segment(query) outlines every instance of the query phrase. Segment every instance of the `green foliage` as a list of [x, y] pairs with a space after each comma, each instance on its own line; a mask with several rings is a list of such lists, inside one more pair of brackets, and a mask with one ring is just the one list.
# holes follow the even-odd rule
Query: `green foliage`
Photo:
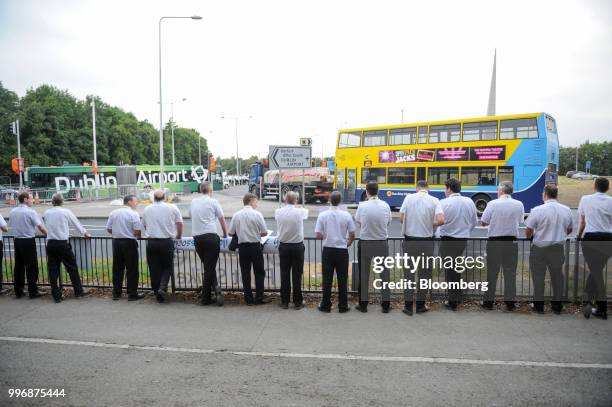
[[[612, 142], [607, 142], [591, 143], [588, 141], [578, 147], [578, 171], [585, 171], [586, 161], [592, 161], [591, 173], [599, 175], [612, 175]], [[564, 176], [567, 171], [576, 169], [576, 147], [560, 147], [559, 160], [560, 158], [559, 174]]]
[[[0, 176], [10, 176], [17, 179], [11, 170], [11, 160], [17, 156], [16, 137], [8, 132], [9, 123], [16, 119], [20, 120], [21, 150], [27, 166], [38, 165], [42, 166], [61, 165], [65, 162], [76, 164], [93, 161], [92, 123], [91, 102], [93, 97], [89, 96], [84, 100], [79, 100], [67, 92], [48, 85], [43, 85], [35, 89], [30, 89], [21, 100], [14, 92], [4, 88], [0, 81], [0, 167]], [[111, 106], [96, 98], [97, 157], [99, 165], [136, 164], [153, 164], [159, 162], [159, 131], [147, 121], [138, 120], [132, 113], [126, 112], [119, 107]], [[198, 164], [198, 143], [199, 133], [194, 129], [175, 127], [176, 164]], [[170, 122], [167, 124], [164, 138], [165, 160], [167, 165], [172, 163], [171, 152]], [[206, 140], [201, 138], [201, 151], [208, 151]]]

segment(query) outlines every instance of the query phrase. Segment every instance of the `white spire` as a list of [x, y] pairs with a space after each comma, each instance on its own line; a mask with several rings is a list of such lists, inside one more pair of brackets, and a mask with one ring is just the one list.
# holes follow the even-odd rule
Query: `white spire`
[[495, 116], [496, 112], [496, 48], [495, 50], [493, 68], [490, 89], [489, 98], [487, 112], [487, 116]]

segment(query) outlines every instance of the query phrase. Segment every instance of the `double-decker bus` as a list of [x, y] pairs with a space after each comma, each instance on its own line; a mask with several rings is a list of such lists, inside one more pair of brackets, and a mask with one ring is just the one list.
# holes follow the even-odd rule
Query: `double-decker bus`
[[[102, 165], [97, 167], [97, 173], [94, 173], [91, 166], [70, 165], [45, 167], [35, 166], [26, 168], [25, 177], [26, 185], [33, 190], [55, 190], [59, 192], [68, 192], [79, 189], [113, 188], [118, 186], [117, 175], [117, 169], [122, 167], [111, 165]], [[209, 172], [199, 165], [165, 165], [164, 170], [164, 186], [174, 192], [184, 191], [186, 185], [193, 192], [198, 191], [198, 183], [205, 179]], [[159, 165], [134, 165], [136, 174], [135, 184], [143, 187], [148, 185], [154, 188], [159, 186]]]
[[379, 185], [379, 197], [394, 207], [400, 207], [406, 195], [415, 191], [416, 180], [427, 180], [433, 196], [444, 198], [445, 181], [451, 177], [462, 181], [462, 194], [472, 198], [479, 212], [484, 211], [488, 202], [497, 197], [497, 187], [501, 181], [512, 180], [514, 187], [514, 197], [524, 203], [526, 212], [542, 202], [541, 194], [545, 183], [556, 183], [559, 160], [559, 146], [555, 118], [545, 113], [533, 113], [394, 125], [339, 130], [337, 139], [335, 188], [343, 193], [346, 202], [357, 202], [365, 199], [365, 183], [375, 180]]

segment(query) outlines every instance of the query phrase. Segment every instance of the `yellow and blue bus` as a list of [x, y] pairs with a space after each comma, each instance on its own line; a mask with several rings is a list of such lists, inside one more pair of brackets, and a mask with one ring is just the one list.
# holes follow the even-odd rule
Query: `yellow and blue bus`
[[556, 183], [559, 160], [559, 145], [555, 118], [545, 113], [533, 113], [394, 125], [339, 130], [337, 139], [335, 188], [343, 193], [345, 202], [358, 202], [365, 199], [365, 183], [376, 180], [380, 188], [379, 197], [394, 207], [400, 207], [406, 194], [414, 192], [416, 180], [427, 180], [433, 196], [444, 198], [445, 181], [450, 178], [456, 178], [462, 181], [462, 194], [472, 198], [479, 212], [484, 211], [488, 202], [497, 197], [497, 185], [506, 179], [514, 183], [514, 197], [524, 203], [526, 212], [542, 202], [541, 194], [545, 183]]

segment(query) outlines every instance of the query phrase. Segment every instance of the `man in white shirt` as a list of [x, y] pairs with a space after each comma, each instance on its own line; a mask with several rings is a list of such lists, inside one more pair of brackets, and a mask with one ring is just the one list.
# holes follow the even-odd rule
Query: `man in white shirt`
[[173, 274], [173, 266], [175, 246], [174, 245], [174, 239], [181, 239], [183, 230], [183, 220], [180, 212], [176, 205], [165, 203], [165, 192], [162, 190], [156, 190], [153, 194], [153, 203], [145, 208], [142, 219], [142, 228], [147, 238], [146, 255], [149, 268], [152, 289], [156, 296], [157, 302], [162, 303], [166, 301], [169, 280]]
[[48, 293], [38, 289], [37, 281], [38, 279], [38, 265], [35, 235], [37, 229], [44, 234], [48, 233], [37, 213], [31, 207], [33, 204], [33, 198], [28, 192], [21, 192], [18, 196], [19, 205], [15, 208], [11, 210], [9, 217], [9, 226], [12, 230], [14, 235], [14, 288], [16, 297], [21, 298], [24, 294], [25, 279], [27, 275], [28, 291], [30, 298], [37, 298]]
[[[200, 186], [200, 190], [202, 197], [194, 199], [191, 204], [189, 211], [192, 221], [192, 231], [194, 238], [194, 245], [197, 253], [204, 267], [201, 305], [207, 305], [216, 304], [222, 307], [223, 303], [223, 295], [217, 280], [216, 266], [219, 258], [220, 250], [220, 238], [217, 232], [217, 222], [220, 224], [224, 238], [227, 238], [227, 228], [223, 211], [217, 200], [212, 198], [213, 190], [212, 185], [208, 182], [203, 182]], [[215, 299], [211, 298], [213, 289], [215, 292]]]
[[529, 260], [530, 268], [534, 285], [534, 300], [532, 308], [536, 313], [544, 314], [544, 306], [545, 275], [547, 269], [549, 270], [553, 294], [551, 305], [553, 312], [558, 315], [562, 309], [562, 301], [563, 279], [562, 268], [565, 258], [564, 242], [567, 236], [572, 230], [572, 223], [571, 210], [557, 201], [558, 189], [555, 184], [546, 184], [543, 193], [544, 204], [533, 208], [525, 222], [527, 238], [532, 238]]
[[[432, 278], [432, 267], [426, 259], [434, 253], [434, 228], [444, 224], [444, 213], [438, 199], [430, 195], [428, 181], [421, 180], [416, 183], [416, 192], [406, 196], [400, 210], [400, 220], [402, 224], [402, 232], [404, 236], [403, 249], [405, 254], [412, 257], [422, 257], [422, 265], [419, 269], [419, 280]], [[409, 316], [413, 315], [414, 290], [406, 289], [404, 293], [405, 304], [403, 312]], [[425, 304], [427, 291], [419, 288], [417, 292], [416, 313], [423, 313], [429, 311]], [[416, 277], [416, 270], [404, 269], [404, 279], [415, 281]]]
[[[238, 241], [239, 258], [245, 302], [249, 305], [256, 305], [270, 303], [270, 297], [264, 297], [264, 291], [265, 271], [261, 238], [267, 236], [267, 229], [265, 221], [262, 214], [256, 210], [258, 200], [254, 194], [248, 193], [243, 196], [244, 208], [236, 212], [231, 220], [229, 230], [229, 235], [237, 235]], [[253, 296], [251, 285], [251, 265], [255, 279], [255, 288], [256, 286], [255, 299]]]
[[492, 310], [495, 297], [497, 278], [501, 268], [503, 272], [504, 282], [504, 300], [508, 311], [514, 311], [516, 306], [515, 298], [516, 290], [516, 270], [518, 262], [518, 245], [516, 240], [519, 234], [519, 226], [524, 218], [524, 208], [523, 203], [512, 198], [513, 186], [511, 182], [505, 181], [498, 186], [498, 198], [489, 202], [481, 218], [483, 226], [488, 226], [488, 241], [486, 250], [487, 260], [487, 273], [488, 289], [485, 293], [482, 307], [487, 310]]
[[140, 238], [141, 232], [141, 225], [140, 218], [136, 210], [138, 203], [137, 198], [133, 195], [126, 195], [123, 200], [125, 206], [111, 212], [106, 226], [107, 232], [113, 236], [113, 300], [119, 300], [122, 294], [122, 289], [124, 277], [127, 279], [127, 289], [128, 301], [135, 301], [144, 298], [143, 294], [138, 292], [139, 268], [139, 254], [137, 238]]
[[295, 309], [300, 309], [304, 306], [302, 290], [301, 288], [304, 263], [304, 257], [305, 247], [303, 243], [304, 236], [303, 225], [304, 220], [308, 218], [308, 210], [304, 208], [296, 206], [298, 195], [296, 192], [291, 191], [286, 194], [285, 198], [286, 206], [280, 208], [275, 211], [275, 218], [278, 226], [279, 248], [279, 258], [281, 274], [281, 308], [288, 309], [292, 286], [293, 284], [293, 302]]
[[[460, 194], [461, 188], [461, 181], [450, 177], [445, 184], [446, 188], [445, 193], [446, 198], [440, 201], [441, 206], [444, 213], [444, 223], [440, 228], [440, 257], [444, 259], [448, 256], [454, 258], [462, 257], [467, 245], [467, 240], [477, 224], [477, 212], [475, 204], [471, 199]], [[462, 300], [462, 293], [461, 289], [448, 289], [448, 301], [443, 305], [454, 312]], [[446, 282], [459, 282], [461, 278], [461, 272], [456, 271], [453, 267], [445, 268]]]
[[322, 246], [322, 287], [323, 291], [322, 300], [318, 308], [321, 312], [330, 313], [332, 308], [331, 293], [334, 271], [336, 272], [339, 297], [339, 313], [349, 312], [348, 299], [348, 273], [349, 257], [348, 248], [355, 239], [355, 225], [351, 216], [348, 212], [339, 208], [342, 198], [340, 192], [336, 191], [330, 195], [331, 209], [319, 213], [315, 228], [316, 239], [323, 239]]
[[609, 187], [609, 180], [604, 177], [597, 177], [594, 182], [594, 194], [583, 196], [580, 201], [578, 211], [580, 217], [577, 238], [582, 240], [582, 250], [590, 272], [586, 285], [586, 291], [589, 298], [596, 300], [596, 307], [589, 311], [586, 303], [583, 307], [584, 315], [587, 319], [591, 315], [607, 320], [607, 298], [603, 271], [612, 254], [612, 197], [607, 194]]
[[62, 207], [64, 200], [62, 194], [55, 194], [52, 198], [52, 203], [53, 207], [45, 211], [43, 218], [47, 229], [47, 243], [46, 248], [49, 279], [52, 290], [51, 291], [53, 298], [56, 303], [60, 303], [63, 299], [62, 287], [58, 285], [58, 281], [60, 274], [60, 266], [63, 263], [72, 283], [75, 297], [83, 297], [90, 293], [82, 287], [82, 283], [79, 274], [75, 256], [69, 241], [69, 234], [71, 226], [86, 238], [92, 237], [81, 224], [71, 211]]
[[6, 291], [3, 287], [3, 274], [2, 270], [3, 262], [2, 263], [3, 257], [3, 247], [2, 232], [8, 232], [8, 226], [5, 220], [0, 213], [0, 294], [5, 292]]
[[[389, 205], [378, 197], [378, 192], [379, 188], [377, 182], [368, 182], [366, 185], [366, 201], [360, 202], [355, 215], [355, 222], [360, 228], [360, 236], [358, 244], [358, 254], [360, 275], [359, 284], [359, 303], [356, 308], [362, 312], [367, 312], [369, 288], [369, 278], [371, 267], [372, 259], [379, 256], [384, 257], [389, 256], [388, 240], [388, 228], [391, 221], [391, 211]], [[383, 313], [388, 313], [390, 309], [390, 292], [387, 288], [382, 291], [382, 299], [381, 304]], [[381, 275], [383, 282], [388, 282], [390, 275], [389, 270], [385, 268]]]

